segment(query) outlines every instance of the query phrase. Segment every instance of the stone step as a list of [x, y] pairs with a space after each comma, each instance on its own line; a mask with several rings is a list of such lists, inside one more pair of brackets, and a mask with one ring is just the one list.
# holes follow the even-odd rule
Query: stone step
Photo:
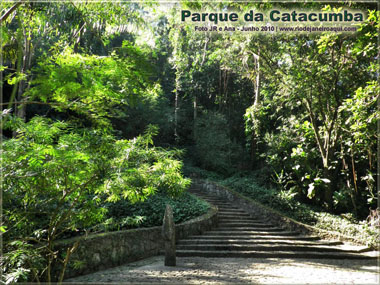
[[227, 202], [220, 200], [202, 199], [210, 203], [219, 204], [228, 206], [229, 204], [231, 207], [231, 204]]
[[227, 209], [227, 211], [231, 210], [236, 211], [241, 211], [242, 213], [246, 213], [245, 211], [239, 208], [231, 206], [223, 206], [222, 204], [222, 206], [215, 204], [213, 205], [216, 206], [217, 206], [220, 211], [224, 211], [222, 210], [226, 211]]
[[227, 232], [231, 232], [249, 231], [253, 231], [276, 232], [283, 232], [284, 230], [284, 229], [276, 227], [270, 226], [269, 227], [265, 226], [254, 226], [236, 227], [223, 227], [220, 225], [219, 224], [218, 228], [214, 229], [216, 231]]
[[201, 237], [198, 239], [184, 239], [178, 241], [178, 245], [193, 245], [198, 244], [221, 245], [229, 245], [233, 244], [248, 245], [258, 245], [262, 244], [269, 245], [325, 245], [340, 245], [344, 244], [340, 241], [332, 241], [300, 240], [278, 239], [231, 239], [232, 238], [226, 239], [222, 239], [218, 238], [212, 239], [206, 239]]
[[175, 254], [179, 257], [198, 257], [231, 258], [296, 258], [319, 259], [376, 259], [379, 257], [378, 254], [357, 253], [337, 252], [327, 252], [305, 251], [239, 251], [226, 251], [222, 250], [214, 251], [188, 250], [177, 250]]
[[297, 241], [317, 241], [321, 239], [317, 236], [309, 236], [291, 235], [285, 236], [287, 235], [271, 235], [269, 234], [267, 235], [260, 236], [256, 235], [240, 235], [242, 236], [237, 235], [233, 236], [213, 235], [196, 235], [187, 237], [186, 240], [194, 239], [215, 240], [250, 240], [254, 241], [259, 240], [276, 241], [278, 240]]
[[218, 227], [222, 228], [227, 227], [225, 228], [248, 227], [275, 227], [272, 225], [267, 223], [263, 223], [256, 220], [250, 221], [241, 221], [231, 222], [227, 222], [224, 220], [218, 219]]
[[217, 206], [218, 210], [218, 216], [228, 215], [243, 216], [250, 217], [250, 214], [243, 211], [244, 210], [229, 208], [228, 209], [226, 208], [222, 209], [218, 207]]
[[228, 215], [218, 213], [220, 214], [217, 215], [219, 219], [224, 219], [228, 220], [229, 219], [234, 220], [251, 219], [263, 221], [263, 219], [260, 219], [254, 216], [248, 215]]
[[251, 218], [256, 219], [262, 221], [264, 221], [264, 219], [258, 217], [252, 214], [251, 214], [244, 212], [235, 212], [231, 213], [230, 211], [225, 210], [221, 210], [219, 209], [217, 216], [220, 218], [228, 219], [243, 218]]
[[[228, 224], [238, 224], [236, 223], [245, 224], [255, 223], [260, 224], [265, 224], [264, 221], [258, 219], [247, 217], [242, 217], [234, 218], [236, 219], [230, 218], [218, 217], [218, 219], [219, 223]], [[266, 224], [268, 224], [267, 222]]]
[[227, 200], [226, 197], [222, 197], [215, 195], [213, 195], [209, 193], [203, 192], [204, 193], [200, 192], [196, 193], [192, 192], [196, 195], [197, 195], [208, 198], [214, 199], [218, 199]]
[[240, 244], [237, 243], [233, 244], [196, 244], [178, 245], [176, 250], [188, 250], [211, 251], [271, 251], [286, 251], [321, 252], [333, 252], [356, 253], [361, 253], [361, 250], [349, 249], [345, 250], [341, 248], [327, 245], [307, 245], [287, 244], [277, 245], [273, 244], [269, 245], [260, 245]]
[[249, 214], [240, 210], [235, 210], [231, 209], [225, 210], [218, 209], [218, 213], [217, 216], [220, 217], [232, 216], [237, 217], [246, 217], [251, 218], [253, 217]]
[[218, 217], [220, 215], [233, 215], [246, 216], [250, 216], [249, 214], [241, 210], [227, 209], [219, 209], [218, 213]]
[[196, 195], [199, 197], [205, 200], [219, 201], [228, 202], [229, 202], [228, 200], [220, 198], [212, 197], [214, 196], [200, 195]]
[[232, 205], [232, 204], [225, 200], [219, 199], [214, 199], [205, 197], [201, 197], [201, 199], [211, 202], [218, 203], [220, 203]]
[[206, 232], [202, 235], [195, 235], [179, 241], [177, 245], [177, 256], [224, 257], [279, 258], [313, 258], [336, 259], [368, 259], [379, 258], [379, 252], [371, 252], [367, 247], [349, 246], [339, 241], [321, 241], [319, 237], [315, 236], [304, 236], [292, 231], [288, 231], [273, 225], [263, 217], [259, 217], [254, 214], [249, 214], [237, 205], [236, 206], [228, 199], [207, 193], [195, 186], [190, 192], [212, 204], [218, 208], [218, 228]]
[[275, 235], [280, 236], [278, 235], [285, 236], [293, 235], [295, 236], [299, 234], [297, 232], [281, 231], [276, 232], [270, 231], [259, 231], [261, 230], [254, 231], [250, 230], [242, 231], [244, 230], [234, 231], [222, 231], [214, 230], [212, 231], [208, 231], [204, 233], [205, 236], [209, 235], [210, 236], [227, 236], [231, 237], [240, 236], [258, 236]]

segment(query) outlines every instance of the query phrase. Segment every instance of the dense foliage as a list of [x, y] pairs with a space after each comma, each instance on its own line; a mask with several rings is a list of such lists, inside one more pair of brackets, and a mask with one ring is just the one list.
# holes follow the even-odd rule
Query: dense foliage
[[[209, 207], [207, 202], [203, 201], [188, 193], [185, 193], [173, 199], [165, 193], [160, 192], [152, 196], [148, 197], [146, 201], [132, 204], [124, 199], [116, 203], [108, 203], [106, 206], [108, 219], [99, 227], [106, 227], [108, 231], [112, 227], [119, 229], [138, 227], [143, 227], [158, 226], [162, 225], [165, 209], [167, 204], [171, 205], [173, 210], [174, 222], [177, 224], [199, 216], [206, 213]], [[139, 223], [128, 223], [128, 219], [134, 218]]]
[[[51, 272], [56, 263], [64, 264], [58, 281], [63, 281], [65, 268], [78, 244], [58, 254], [53, 250], [56, 239], [101, 230], [111, 230], [160, 224], [163, 207], [168, 202], [177, 210], [176, 223], [204, 212], [206, 206], [184, 192], [191, 182], [182, 175], [182, 159], [213, 172], [212, 176], [243, 193], [305, 222], [318, 224], [323, 213], [324, 220], [334, 220], [334, 214], [343, 215], [360, 223], [378, 206], [377, 170], [379, 163], [377, 153], [379, 110], [379, 51], [378, 47], [379, 13], [375, 4], [346, 1], [345, 5], [366, 12], [367, 19], [358, 25], [356, 33], [257, 33], [196, 31], [190, 23], [180, 21], [180, 10], [185, 9], [222, 11], [256, 9], [264, 11], [276, 7], [272, 2], [259, 3], [183, 1], [166, 5], [150, 1], [91, 2], [65, 1], [60, 2], [4, 1], [0, 4], [1, 66], [3, 96], [1, 119], [1, 169], [3, 207], [0, 227], [4, 244], [3, 281], [9, 283], [20, 281], [54, 281]], [[342, 9], [342, 4], [308, 3], [276, 3], [277, 8], [311, 8], [327, 11]], [[379, 224], [379, 217], [375, 215], [372, 224]], [[338, 227], [335, 221], [329, 229]]]
[[[379, 22], [379, 12], [369, 4], [367, 19], [357, 27], [356, 35], [331, 33], [289, 35], [285, 34], [224, 33], [200, 32], [186, 26], [172, 32], [182, 36], [173, 38], [176, 54], [188, 54], [189, 60], [181, 56], [177, 61], [177, 70], [186, 70], [175, 76], [181, 91], [183, 109], [193, 106], [193, 111], [186, 116], [194, 125], [192, 133], [188, 132], [180, 138], [195, 147], [193, 162], [204, 168], [226, 174], [230, 174], [237, 170], [250, 170], [265, 167], [271, 169], [268, 176], [275, 176], [278, 192], [284, 191], [308, 204], [321, 207], [332, 213], [351, 212], [357, 219], [365, 219], [369, 213], [369, 208], [375, 209], [378, 203], [378, 190], [376, 184], [378, 126], [379, 112], [377, 104], [379, 99], [378, 64], [379, 55], [377, 45]], [[314, 8], [318, 7], [327, 11], [338, 9], [339, 5], [309, 4]], [[272, 4], [259, 6], [263, 10], [273, 8]], [[236, 4], [238, 9], [246, 8], [245, 4]], [[351, 4], [356, 8], [365, 8], [360, 5]], [[216, 9], [212, 3], [205, 7]], [[202, 84], [202, 92], [195, 88]], [[197, 77], [202, 72], [208, 76]], [[245, 152], [239, 151], [240, 147], [245, 147]], [[237, 141], [238, 147], [231, 143]], [[196, 4], [188, 3], [190, 7]]]
[[[118, 21], [113, 15], [115, 10], [131, 17], [123, 19], [127, 22], [136, 18], [139, 23], [141, 8], [135, 5], [70, 4], [54, 3], [43, 4], [24, 2], [14, 4], [5, 2], [5, 15], [15, 7], [14, 12], [2, 20], [8, 28], [2, 25], [2, 40], [4, 80], [5, 102], [1, 118], [1, 128], [3, 132], [1, 173], [2, 177], [3, 210], [1, 227], [4, 246], [4, 257], [1, 261], [3, 283], [12, 283], [22, 281], [54, 281], [53, 268], [60, 263], [62, 269], [57, 281], [63, 281], [64, 271], [78, 243], [73, 244], [65, 253], [56, 253], [54, 243], [59, 239], [76, 235], [82, 235], [97, 231], [112, 218], [107, 212], [109, 203], [125, 200], [129, 200], [123, 221], [123, 226], [131, 226], [140, 223], [133, 204], [140, 202], [157, 193], [166, 197], [161, 203], [169, 203], [187, 189], [190, 181], [181, 175], [181, 150], [153, 146], [153, 137], [158, 135], [158, 128], [148, 123], [157, 123], [154, 117], [141, 116], [140, 125], [135, 123], [135, 117], [148, 110], [157, 113], [157, 107], [166, 100], [158, 98], [161, 92], [159, 84], [154, 81], [154, 70], [151, 62], [152, 52], [134, 43], [132, 34], [125, 29], [116, 29]], [[178, 212], [178, 219], [183, 220], [201, 213], [204, 207], [197, 208], [198, 201], [187, 197], [195, 206], [193, 214]], [[117, 229], [119, 221], [114, 221], [110, 228]], [[61, 26], [61, 20], [66, 23], [68, 27]], [[78, 20], [78, 30], [74, 27]]]
[[[7, 123], [17, 128], [18, 137], [4, 140], [2, 150], [3, 162], [2, 166], [3, 178], [4, 238], [7, 253], [3, 264], [6, 269], [8, 281], [22, 280], [33, 274], [36, 280], [42, 277], [42, 272], [33, 272], [35, 266], [24, 263], [33, 258], [28, 255], [36, 255], [35, 251], [19, 248], [12, 250], [12, 246], [16, 241], [26, 246], [28, 241], [39, 248], [38, 255], [47, 256], [46, 272], [48, 281], [51, 277], [51, 265], [58, 261], [54, 252], [54, 243], [57, 239], [75, 234], [75, 232], [91, 232], [94, 226], [106, 220], [107, 207], [103, 204], [107, 201], [114, 202], [125, 198], [132, 203], [145, 200], [149, 196], [159, 191], [174, 197], [180, 195], [189, 184], [189, 180], [183, 178], [180, 173], [181, 162], [176, 159], [180, 151], [169, 151], [152, 146], [152, 137], [157, 129], [149, 127], [144, 135], [131, 140], [117, 140], [111, 135], [103, 134], [98, 130], [73, 128], [67, 122], [55, 121], [36, 116], [27, 123], [11, 118]], [[12, 262], [21, 252], [26, 256], [21, 264]], [[69, 253], [62, 262], [67, 265]], [[75, 250], [76, 244], [71, 250]]]

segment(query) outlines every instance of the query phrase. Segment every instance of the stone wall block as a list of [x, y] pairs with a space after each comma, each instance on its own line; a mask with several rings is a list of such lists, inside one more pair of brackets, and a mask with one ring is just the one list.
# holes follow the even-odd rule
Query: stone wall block
[[[156, 255], [164, 250], [164, 242], [161, 235], [161, 227], [152, 227], [150, 228], [136, 229], [90, 235], [82, 240], [78, 248], [71, 257], [70, 261], [77, 260], [84, 262], [84, 268], [74, 268], [70, 262], [66, 270], [65, 278], [70, 278], [117, 266], [124, 263], [136, 261], [140, 259]], [[217, 222], [217, 209], [212, 207], [208, 212], [202, 216], [174, 226], [177, 238], [185, 238], [190, 235], [194, 235], [216, 226]], [[74, 243], [78, 238], [73, 239], [58, 241], [56, 245], [56, 250], [65, 251], [66, 246]], [[58, 277], [59, 265], [53, 271], [54, 276]]]

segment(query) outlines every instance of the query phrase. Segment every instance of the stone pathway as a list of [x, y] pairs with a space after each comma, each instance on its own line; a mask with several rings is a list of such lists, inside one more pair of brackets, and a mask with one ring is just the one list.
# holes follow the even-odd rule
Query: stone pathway
[[243, 257], [248, 258], [306, 258], [310, 259], [314, 258], [333, 259], [376, 259], [380, 254], [375, 251], [370, 251], [366, 246], [358, 246], [338, 241], [323, 241], [317, 236], [305, 236], [293, 231], [288, 231], [280, 227], [273, 225], [263, 217], [248, 213], [238, 207], [225, 198], [206, 193], [193, 186], [191, 192], [214, 205], [218, 207], [218, 227], [201, 235], [191, 236], [183, 240], [178, 240], [177, 251], [177, 256], [186, 257], [198, 256], [199, 257], [224, 257], [229, 258], [234, 257], [239, 258]]
[[233, 284], [238, 283], [245, 284], [249, 283], [262, 284], [379, 284], [379, 264], [375, 257], [380, 254], [368, 251], [365, 247], [343, 244], [339, 241], [322, 241], [316, 236], [302, 236], [271, 225], [261, 218], [251, 215], [232, 205], [224, 199], [207, 195], [196, 189], [192, 189], [198, 196], [219, 207], [218, 217], [219, 221], [218, 227], [199, 236], [191, 236], [178, 242], [177, 249], [177, 267], [164, 267], [164, 256], [158, 256], [95, 273], [66, 280], [72, 284], [88, 283], [143, 284], [159, 283], [164, 284]]
[[71, 284], [104, 283], [127, 284], [221, 284], [245, 284], [249, 283], [260, 284], [373, 284], [379, 284], [379, 273], [377, 264], [375, 260], [347, 260], [313, 259], [255, 258], [219, 258], [185, 257], [177, 258], [177, 267], [164, 267], [164, 256], [156, 256], [145, 260], [67, 280]]

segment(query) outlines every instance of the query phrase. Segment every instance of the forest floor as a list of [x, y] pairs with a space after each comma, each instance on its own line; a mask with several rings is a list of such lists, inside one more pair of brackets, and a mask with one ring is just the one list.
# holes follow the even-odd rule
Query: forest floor
[[107, 283], [146, 284], [157, 283], [168, 284], [221, 284], [236, 283], [277, 284], [379, 284], [379, 267], [376, 260], [342, 260], [320, 259], [296, 259], [274, 258], [217, 258], [185, 257], [177, 258], [177, 267], [164, 267], [164, 256], [156, 256], [144, 260], [82, 276], [66, 280], [65, 282], [84, 283]]

